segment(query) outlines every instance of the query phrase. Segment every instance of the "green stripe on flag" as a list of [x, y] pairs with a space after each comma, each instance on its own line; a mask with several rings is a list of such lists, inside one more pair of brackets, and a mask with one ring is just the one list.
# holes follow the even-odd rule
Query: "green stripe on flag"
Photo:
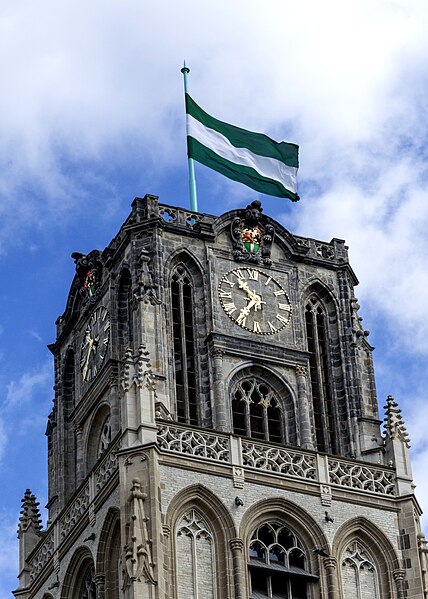
[[285, 188], [280, 182], [262, 176], [253, 168], [236, 164], [223, 158], [193, 138], [188, 136], [188, 155], [195, 160], [233, 180], [244, 184], [258, 192], [279, 197], [285, 197], [295, 201], [299, 201], [299, 196]]
[[207, 127], [220, 133], [226, 137], [232, 145], [238, 148], [246, 148], [256, 154], [281, 161], [288, 166], [298, 168], [299, 164], [298, 155], [298, 145], [286, 142], [276, 142], [264, 134], [252, 132], [243, 129], [223, 122], [209, 115], [200, 107], [194, 101], [189, 94], [186, 93], [186, 112], [202, 123]]

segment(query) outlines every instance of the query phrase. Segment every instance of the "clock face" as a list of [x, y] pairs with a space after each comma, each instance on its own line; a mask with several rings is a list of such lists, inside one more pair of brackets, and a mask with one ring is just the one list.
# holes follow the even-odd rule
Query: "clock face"
[[97, 375], [103, 364], [106, 354], [110, 337], [110, 319], [108, 310], [105, 307], [101, 306], [94, 311], [87, 324], [81, 346], [80, 363], [81, 374], [84, 381], [90, 381]]
[[258, 269], [245, 267], [229, 271], [219, 282], [218, 293], [221, 304], [227, 315], [239, 326], [253, 333], [261, 335], [268, 335], [276, 333], [283, 329], [289, 322], [292, 310], [289, 298], [281, 284], [268, 274]]

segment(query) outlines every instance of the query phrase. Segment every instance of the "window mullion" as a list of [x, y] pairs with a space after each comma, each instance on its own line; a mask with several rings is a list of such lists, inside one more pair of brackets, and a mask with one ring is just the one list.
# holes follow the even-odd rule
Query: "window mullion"
[[326, 434], [327, 428], [327, 424], [324, 385], [324, 379], [321, 360], [321, 351], [322, 351], [318, 334], [318, 323], [316, 313], [316, 307], [315, 305], [312, 314], [312, 321], [314, 341], [315, 357], [317, 369], [320, 415], [322, 426], [320, 433], [322, 440], [323, 451], [330, 451], [329, 441]]
[[185, 333], [185, 322], [184, 307], [183, 288], [183, 284], [180, 280], [179, 291], [179, 298], [180, 320], [181, 351], [182, 357], [183, 390], [184, 397], [185, 411], [185, 419], [187, 423], [190, 421], [189, 400], [188, 380], [187, 363], [186, 338]]

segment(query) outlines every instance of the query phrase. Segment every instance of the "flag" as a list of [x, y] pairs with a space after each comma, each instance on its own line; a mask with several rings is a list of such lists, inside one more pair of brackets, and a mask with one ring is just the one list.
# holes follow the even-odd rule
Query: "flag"
[[279, 197], [286, 197], [294, 201], [298, 201], [299, 197], [296, 192], [296, 179], [298, 167], [298, 146], [292, 143], [282, 142], [276, 142], [263, 134], [251, 132], [223, 122], [209, 115], [186, 93], [187, 140], [188, 146], [188, 156], [228, 177], [262, 193]]

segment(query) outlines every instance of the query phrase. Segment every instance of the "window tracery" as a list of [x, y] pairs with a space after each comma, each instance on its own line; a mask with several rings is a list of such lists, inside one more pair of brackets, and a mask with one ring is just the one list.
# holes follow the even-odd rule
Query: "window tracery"
[[177, 527], [176, 538], [177, 584], [177, 593], [178, 599], [217, 599], [214, 539], [208, 525], [196, 510], [192, 509], [183, 516]]
[[335, 432], [334, 413], [330, 375], [331, 369], [329, 363], [329, 346], [327, 320], [325, 309], [316, 295], [311, 295], [305, 307], [305, 316], [307, 344], [309, 355], [310, 377], [312, 392], [313, 411], [317, 449], [324, 452], [337, 453], [337, 445]]
[[235, 434], [278, 443], [285, 442], [283, 419], [277, 396], [273, 388], [265, 382], [255, 377], [242, 379], [236, 383], [232, 391], [232, 405], [233, 429]]
[[93, 565], [88, 567], [83, 577], [79, 595], [79, 599], [97, 599], [97, 594], [95, 580], [94, 581], [95, 575], [95, 571]]
[[367, 551], [359, 541], [353, 540], [347, 547], [342, 557], [341, 570], [342, 587], [344, 595], [348, 599], [379, 599], [379, 581], [376, 567]]
[[185, 266], [181, 264], [176, 267], [171, 279], [171, 296], [173, 331], [174, 364], [175, 374], [176, 404], [177, 421], [197, 425], [199, 421], [197, 407], [197, 372], [195, 350], [194, 299], [192, 280]]
[[305, 551], [298, 537], [281, 522], [277, 521], [263, 522], [254, 532], [249, 543], [248, 561], [250, 576], [250, 599], [260, 599], [264, 598], [277, 599], [307, 599], [309, 595], [310, 582], [319, 579], [307, 570], [307, 559]]

